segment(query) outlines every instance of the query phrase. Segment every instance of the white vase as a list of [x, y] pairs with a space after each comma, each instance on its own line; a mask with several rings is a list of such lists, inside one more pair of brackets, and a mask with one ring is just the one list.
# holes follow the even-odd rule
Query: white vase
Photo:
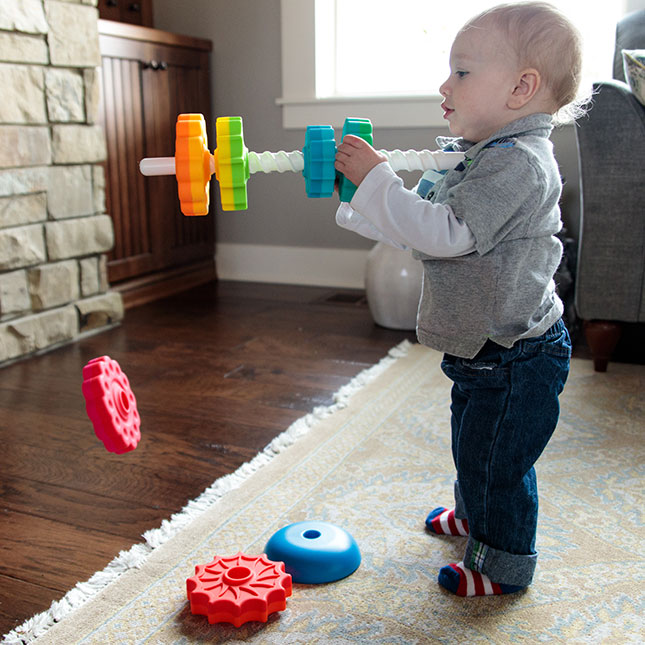
[[376, 323], [387, 328], [402, 330], [412, 330], [416, 328], [416, 320], [418, 305], [421, 293], [423, 270], [422, 263], [412, 258], [411, 252], [400, 250], [379, 241], [368, 254], [365, 279], [366, 295], [370, 311]]

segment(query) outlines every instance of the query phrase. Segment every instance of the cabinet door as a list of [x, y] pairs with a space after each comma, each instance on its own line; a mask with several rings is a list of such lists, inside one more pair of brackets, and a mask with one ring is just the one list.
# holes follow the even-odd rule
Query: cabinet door
[[[210, 82], [208, 70], [208, 54], [162, 45], [156, 45], [149, 48], [142, 76], [145, 127], [146, 157], [173, 156], [175, 146], [175, 129], [177, 117], [180, 113], [195, 112], [204, 114], [207, 124], [208, 144], [211, 151], [215, 148], [215, 137], [210, 118]], [[173, 266], [197, 259], [214, 256], [214, 203], [209, 215], [202, 217], [186, 217], [181, 214], [175, 177], [151, 177], [144, 180], [149, 189], [149, 199], [154, 233], [159, 236], [156, 242], [164, 266]], [[157, 71], [149, 66], [152, 62], [156, 63]], [[216, 184], [214, 177], [210, 185]]]
[[105, 35], [101, 35], [103, 86], [101, 116], [107, 137], [108, 155], [106, 166], [106, 207], [114, 222], [115, 246], [108, 263], [110, 281], [114, 283], [202, 259], [212, 258], [214, 251], [214, 218], [212, 214], [204, 217], [186, 218], [180, 213], [175, 177], [143, 177], [138, 170], [138, 163], [142, 157], [169, 156], [174, 155], [176, 118], [180, 112], [201, 112], [205, 115], [210, 136], [210, 110], [208, 54], [197, 50]]

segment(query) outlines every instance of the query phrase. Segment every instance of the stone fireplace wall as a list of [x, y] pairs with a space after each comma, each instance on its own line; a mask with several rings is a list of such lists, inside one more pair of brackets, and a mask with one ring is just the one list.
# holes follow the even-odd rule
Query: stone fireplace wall
[[109, 289], [105, 254], [113, 247], [113, 223], [105, 211], [104, 172], [100, 164], [107, 157], [104, 133], [98, 122], [101, 62], [98, 41], [96, 0], [0, 0], [0, 364], [76, 340], [84, 334], [109, 327], [123, 318], [123, 304], [119, 294]]

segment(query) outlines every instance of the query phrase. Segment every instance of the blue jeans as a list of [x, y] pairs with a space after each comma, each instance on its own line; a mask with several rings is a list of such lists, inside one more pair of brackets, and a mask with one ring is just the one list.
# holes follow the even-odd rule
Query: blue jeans
[[532, 581], [537, 559], [535, 544], [538, 510], [538, 493], [534, 465], [554, 432], [559, 416], [559, 397], [568, 375], [571, 347], [569, 335], [561, 319], [541, 336], [517, 341], [509, 350], [489, 340], [473, 360], [444, 355], [442, 370], [453, 381], [451, 406], [452, 450], [457, 473], [455, 515], [468, 521], [470, 534], [464, 557], [465, 566], [485, 574], [495, 583], [526, 586]]

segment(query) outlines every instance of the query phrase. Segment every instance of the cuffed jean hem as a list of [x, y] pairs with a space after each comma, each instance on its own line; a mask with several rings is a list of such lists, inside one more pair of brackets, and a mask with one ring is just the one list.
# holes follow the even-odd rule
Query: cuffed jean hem
[[455, 480], [454, 485], [455, 511], [455, 517], [458, 519], [467, 520], [467, 516], [464, 503], [459, 489], [459, 485], [457, 480]]
[[529, 585], [532, 581], [537, 562], [537, 554], [527, 555], [513, 554], [490, 547], [481, 542], [469, 537], [463, 561], [466, 567], [479, 572], [487, 576], [495, 583], [525, 587]]

